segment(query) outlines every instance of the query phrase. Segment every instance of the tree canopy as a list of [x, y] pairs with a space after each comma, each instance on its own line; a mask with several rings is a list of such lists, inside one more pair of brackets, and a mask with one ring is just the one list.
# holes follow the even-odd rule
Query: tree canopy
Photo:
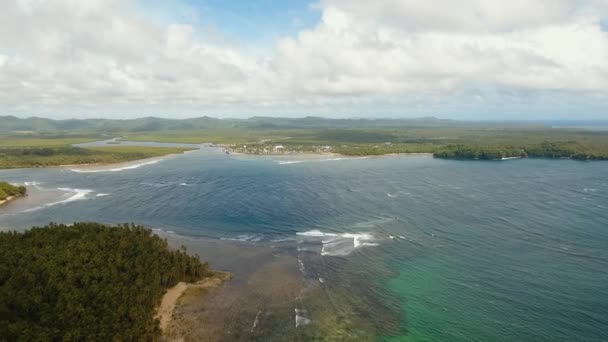
[[27, 190], [24, 186], [17, 186], [10, 184], [9, 183], [0, 181], [0, 200], [4, 200], [9, 197], [12, 196], [16, 196], [25, 195]]
[[208, 264], [200, 262], [198, 256], [188, 256], [184, 250], [169, 250], [167, 242], [143, 227], [132, 225], [108, 226], [96, 223], [76, 223], [70, 226], [55, 224], [33, 228], [24, 232], [0, 232], [0, 335], [0, 340], [13, 341], [129, 341], [156, 340], [160, 335], [158, 321], [154, 319], [155, 311], [166, 289], [181, 281], [192, 282], [209, 275]]

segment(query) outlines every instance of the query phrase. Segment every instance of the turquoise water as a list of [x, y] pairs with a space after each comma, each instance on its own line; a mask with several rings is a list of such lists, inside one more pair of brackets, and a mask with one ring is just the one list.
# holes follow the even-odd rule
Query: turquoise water
[[608, 163], [561, 160], [515, 160], [498, 162], [452, 161], [421, 157], [334, 158], [330, 157], [253, 157], [224, 155], [220, 150], [205, 147], [201, 150], [134, 168], [115, 168], [108, 172], [85, 169], [0, 170], [0, 179], [31, 184], [31, 196], [0, 209], [0, 227], [20, 229], [49, 222], [98, 221], [110, 223], [134, 222], [195, 239], [201, 237], [246, 244], [272, 246], [297, 256], [302, 277], [311, 289], [321, 289], [325, 299], [293, 299], [302, 319], [300, 329], [314, 328], [330, 337], [332, 330], [365, 330], [366, 334], [345, 335], [396, 341], [608, 341]]

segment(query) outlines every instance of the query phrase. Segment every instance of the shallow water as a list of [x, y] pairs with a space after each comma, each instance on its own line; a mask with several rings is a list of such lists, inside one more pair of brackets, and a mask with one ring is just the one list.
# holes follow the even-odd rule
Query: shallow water
[[[265, 311], [253, 335], [248, 332], [260, 308], [257, 304], [243, 311], [240, 338], [269, 338], [278, 333], [296, 339], [320, 338], [368, 340], [531, 341], [608, 341], [608, 163], [561, 160], [452, 161], [410, 156], [351, 158], [287, 156], [263, 157], [225, 155], [218, 149], [204, 147], [199, 151], [165, 159], [158, 162], [114, 171], [80, 173], [67, 169], [0, 170], [0, 178], [13, 182], [36, 182], [29, 197], [0, 208], [0, 227], [18, 229], [54, 222], [97, 221], [112, 223], [136, 222], [188, 239], [188, 247], [224, 269], [235, 271], [243, 287], [274, 288], [274, 283], [248, 281], [266, 277], [254, 276], [256, 266], [274, 265], [272, 260], [286, 260], [300, 280], [286, 287], [282, 293], [295, 294], [293, 299]], [[222, 248], [202, 247], [196, 251], [198, 238], [213, 239], [227, 246], [249, 245], [272, 250], [256, 265], [238, 262], [234, 254], [246, 249], [233, 248], [222, 258]], [[271, 274], [283, 268], [270, 266]]]

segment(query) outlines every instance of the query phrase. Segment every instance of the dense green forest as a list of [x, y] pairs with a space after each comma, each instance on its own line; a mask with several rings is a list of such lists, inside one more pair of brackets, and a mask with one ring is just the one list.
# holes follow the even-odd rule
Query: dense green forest
[[88, 148], [84, 148], [68, 146], [52, 146], [18, 147], [14, 146], [8, 147], [0, 147], [0, 169], [35, 167], [43, 167], [64, 165], [87, 164], [101, 164], [123, 162], [161, 156], [176, 153], [181, 153], [187, 150], [183, 148], [168, 148], [133, 146], [119, 146]]
[[0, 232], [0, 335], [1, 341], [149, 341], [158, 339], [160, 332], [158, 321], [154, 319], [155, 309], [166, 289], [182, 281], [190, 282], [199, 280], [210, 274], [207, 264], [201, 263], [198, 256], [188, 256], [184, 250], [169, 250], [167, 242], [143, 227], [131, 225], [107, 226], [95, 223], [76, 223], [71, 226], [53, 224], [43, 227], [35, 227], [22, 233], [14, 232]]
[[522, 157], [545, 158], [564, 158], [580, 160], [608, 160], [608, 150], [599, 148], [593, 149], [576, 142], [544, 142], [537, 145], [525, 146], [489, 146], [467, 145], [454, 145], [445, 147], [434, 152], [434, 156], [438, 158], [455, 159], [467, 159], [494, 160], [506, 158]]
[[0, 201], [12, 196], [18, 196], [25, 195], [27, 190], [24, 186], [15, 186], [6, 182], [4, 182], [0, 181]]

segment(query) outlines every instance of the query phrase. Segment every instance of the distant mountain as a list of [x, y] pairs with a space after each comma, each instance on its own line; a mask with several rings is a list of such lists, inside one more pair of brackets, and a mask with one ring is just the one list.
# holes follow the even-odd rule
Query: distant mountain
[[450, 120], [433, 117], [428, 117], [404, 119], [391, 119], [387, 118], [373, 119], [333, 119], [311, 116], [299, 118], [265, 117], [258, 116], [247, 119], [219, 119], [206, 116], [186, 119], [172, 119], [153, 117], [121, 120], [103, 119], [79, 119], [57, 120], [36, 117], [20, 118], [13, 116], [0, 116], [0, 132], [21, 132], [50, 133], [63, 131], [107, 133], [118, 132], [149, 132], [171, 130], [193, 130], [238, 128], [251, 129], [293, 129], [318, 128], [341, 129], [372, 128], [413, 127], [481, 127], [485, 126], [500, 127], [520, 127], [524, 126], [535, 127], [547, 127], [547, 125], [537, 122], [478, 122]]
[[12, 116], [0, 116], [0, 132], [16, 132], [20, 131], [24, 132], [33, 131], [39, 133], [44, 133], [60, 131], [81, 131], [114, 132], [123, 131], [138, 132], [168, 130], [180, 130], [203, 129], [217, 127], [221, 125], [222, 121], [218, 119], [207, 117], [180, 120], [151, 117], [123, 120], [99, 119], [79, 119], [57, 120], [36, 117], [24, 118], [23, 119]]

